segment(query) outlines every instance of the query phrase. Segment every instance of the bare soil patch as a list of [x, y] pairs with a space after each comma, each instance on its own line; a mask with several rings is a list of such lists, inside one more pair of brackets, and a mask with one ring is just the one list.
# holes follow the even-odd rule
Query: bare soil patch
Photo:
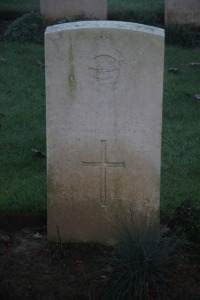
[[[46, 231], [46, 216], [32, 214], [16, 215], [0, 214], [0, 299], [3, 300], [47, 300], [77, 299], [88, 300], [101, 300], [100, 292], [104, 284], [108, 278], [111, 266], [105, 264], [102, 259], [112, 254], [114, 248], [104, 246], [97, 244], [85, 244], [69, 243], [65, 244], [57, 243], [50, 243], [47, 238]], [[197, 248], [191, 244], [187, 244], [175, 253], [175, 259], [168, 267], [163, 289], [164, 293], [161, 299], [166, 300], [200, 300], [200, 255]]]

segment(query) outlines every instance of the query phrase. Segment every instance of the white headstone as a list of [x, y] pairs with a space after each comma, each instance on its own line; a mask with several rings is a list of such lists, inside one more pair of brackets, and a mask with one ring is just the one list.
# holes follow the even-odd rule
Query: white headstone
[[47, 141], [48, 163], [48, 237], [53, 240], [58, 239], [58, 231], [62, 240], [109, 242], [113, 239], [112, 224], [112, 216], [121, 202], [125, 204], [132, 202], [137, 211], [144, 212], [148, 209], [159, 210], [160, 180], [160, 169], [162, 105], [164, 37], [164, 31], [158, 28], [137, 24], [122, 22], [100, 21], [87, 21], [53, 26], [46, 29], [46, 89], [47, 111]]
[[200, 0], [165, 0], [165, 23], [167, 26], [170, 25], [187, 25], [200, 26]]

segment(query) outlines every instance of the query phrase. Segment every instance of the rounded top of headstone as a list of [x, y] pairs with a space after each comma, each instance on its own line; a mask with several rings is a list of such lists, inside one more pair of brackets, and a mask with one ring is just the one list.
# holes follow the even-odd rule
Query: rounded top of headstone
[[81, 21], [77, 22], [73, 22], [60, 24], [47, 27], [45, 34], [56, 32], [59, 32], [68, 30], [85, 29], [93, 29], [91, 28], [98, 29], [96, 28], [103, 29], [112, 29], [131, 30], [141, 32], [145, 32], [151, 34], [162, 36], [164, 36], [164, 31], [163, 29], [147, 25], [137, 23], [133, 23], [120, 21]]

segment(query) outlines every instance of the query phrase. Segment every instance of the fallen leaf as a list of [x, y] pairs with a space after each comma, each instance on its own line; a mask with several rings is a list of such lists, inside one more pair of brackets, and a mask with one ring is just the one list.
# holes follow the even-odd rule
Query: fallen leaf
[[169, 235], [169, 234], [171, 230], [167, 225], [163, 225], [165, 226], [162, 226], [161, 231], [161, 235], [164, 236]]
[[194, 62], [187, 65], [190, 65], [188, 66], [195, 67], [200, 67], [200, 63], [196, 62]]
[[29, 227], [25, 227], [21, 229], [21, 232], [26, 234], [31, 232], [31, 229]]
[[12, 245], [13, 244], [9, 242], [5, 242], [4, 245], [6, 248], [10, 248]]
[[50, 250], [47, 248], [45, 248], [45, 252], [48, 256], [50, 254]]
[[69, 256], [69, 252], [68, 251], [64, 251], [64, 257], [68, 257]]
[[74, 262], [78, 265], [82, 264], [82, 261], [78, 259]]
[[37, 233], [33, 235], [33, 238], [39, 239], [42, 238], [42, 234], [41, 236], [39, 232], [37, 232]]
[[177, 74], [180, 72], [180, 68], [178, 67], [170, 67], [169, 69], [168, 67], [168, 72], [172, 73]]
[[0, 235], [0, 243], [1, 241], [5, 242], [9, 242], [10, 240], [10, 236], [6, 235]]
[[6, 59], [1, 57], [0, 58], [0, 64], [3, 63], [7, 62], [6, 61]]
[[37, 65], [40, 67], [45, 67], [45, 65], [44, 61], [40, 60], [37, 60]]
[[45, 158], [47, 156], [45, 154], [38, 149], [32, 149], [32, 153], [33, 151], [34, 153], [37, 157], [41, 157]]
[[31, 291], [32, 291], [32, 285], [30, 283], [27, 287], [28, 290]]
[[196, 94], [194, 97], [196, 98], [194, 99], [200, 100], [200, 94]]
[[45, 270], [44, 272], [43, 270], [43, 275], [51, 275], [51, 272], [47, 270]]

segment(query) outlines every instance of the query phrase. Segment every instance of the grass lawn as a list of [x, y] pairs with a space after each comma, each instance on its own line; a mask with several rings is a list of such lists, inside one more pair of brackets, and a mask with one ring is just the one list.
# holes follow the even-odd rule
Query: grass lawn
[[[166, 47], [165, 64], [164, 100], [163, 121], [163, 137], [162, 160], [162, 165], [161, 206], [163, 210], [172, 209], [182, 201], [188, 199], [200, 201], [199, 197], [200, 193], [200, 186], [199, 182], [200, 176], [200, 153], [199, 149], [200, 141], [200, 121], [199, 117], [200, 103], [194, 96], [200, 93], [200, 68], [193, 68], [187, 65], [193, 62], [199, 62], [199, 49], [186, 49], [175, 47]], [[180, 66], [180, 74], [175, 74], [167, 72], [167, 68]]]
[[1, 169], [0, 192], [0, 210], [41, 210], [46, 208], [46, 188], [45, 159], [39, 159], [33, 155], [32, 148], [39, 148], [45, 151], [45, 113], [44, 74], [44, 70], [37, 65], [37, 60], [43, 59], [43, 47], [35, 45], [27, 45], [11, 43], [0, 43], [0, 58], [6, 59], [6, 62], [0, 63], [0, 72], [1, 76], [0, 89], [0, 112], [6, 115], [1, 117], [0, 121], [1, 123], [0, 133], [1, 137], [1, 148], [0, 163]]
[[[0, 115], [1, 152], [0, 159], [1, 170], [0, 193], [0, 210], [17, 210], [36, 211], [46, 209], [46, 172], [45, 159], [35, 156], [31, 149], [36, 148], [45, 152], [45, 114], [44, 69], [36, 63], [43, 58], [43, 46], [38, 45], [9, 43], [5, 42], [0, 44], [0, 59], [4, 58], [6, 62], [0, 61], [0, 74], [1, 78], [0, 87], [1, 93], [0, 112], [6, 116]], [[172, 210], [184, 200], [188, 198], [199, 200], [200, 188], [199, 180], [200, 176], [200, 153], [199, 149], [200, 139], [200, 121], [199, 116], [200, 102], [194, 98], [194, 94], [199, 94], [200, 68], [192, 68], [189, 63], [199, 61], [199, 49], [185, 49], [178, 47], [166, 46], [165, 63], [164, 101], [163, 122], [162, 167], [161, 209], [165, 211]], [[167, 72], [169, 67], [180, 66], [180, 73], [176, 74]]]

